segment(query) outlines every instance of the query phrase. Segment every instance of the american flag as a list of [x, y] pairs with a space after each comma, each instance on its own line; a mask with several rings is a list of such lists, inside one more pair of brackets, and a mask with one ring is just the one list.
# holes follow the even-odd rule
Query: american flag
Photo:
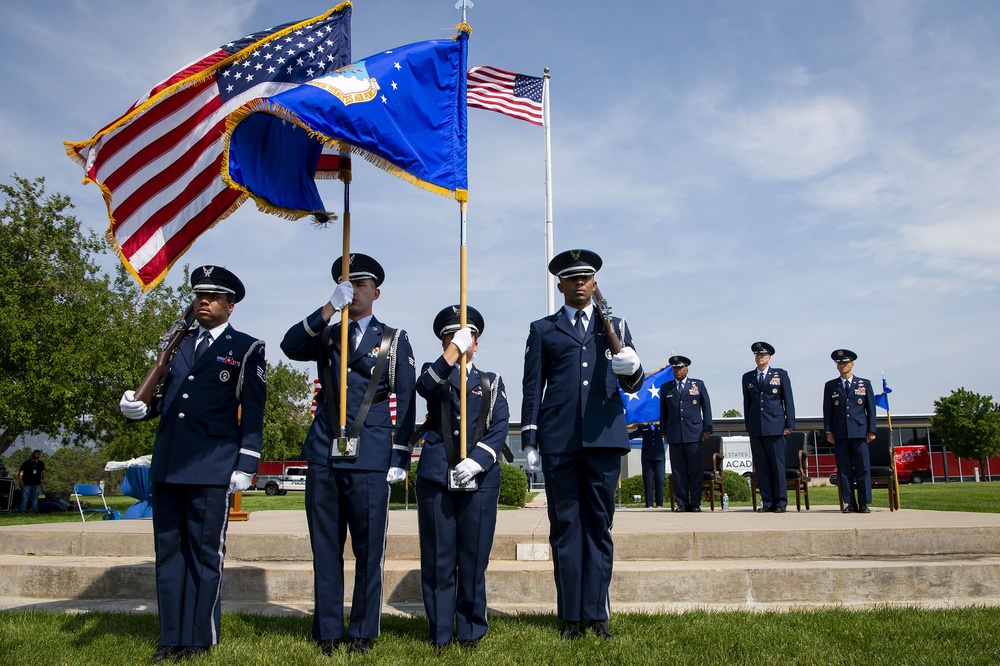
[[543, 122], [543, 79], [514, 73], [487, 66], [479, 66], [468, 69], [468, 88], [467, 92], [468, 106], [497, 112], [541, 126]]
[[[85, 142], [66, 142], [67, 154], [85, 169], [85, 182], [93, 182], [101, 188], [108, 208], [110, 223], [107, 239], [145, 290], [155, 286], [198, 236], [233, 212], [247, 196], [226, 186], [221, 177], [226, 115], [253, 98], [270, 96], [351, 63], [350, 26], [351, 2], [344, 2], [321, 16], [286, 24], [227, 43], [181, 69], [151, 89], [122, 115]], [[320, 161], [316, 177], [335, 177], [339, 167], [350, 168], [335, 155], [327, 154]]]

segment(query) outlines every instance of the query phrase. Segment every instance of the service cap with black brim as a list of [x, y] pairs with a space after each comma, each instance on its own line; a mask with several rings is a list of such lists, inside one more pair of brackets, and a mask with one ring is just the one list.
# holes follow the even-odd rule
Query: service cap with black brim
[[850, 350], [844, 349], [839, 349], [831, 352], [831, 359], [837, 363], [850, 362], [854, 361], [858, 358], [857, 354]]
[[757, 354], [761, 353], [765, 353], [769, 355], [774, 355], [775, 351], [774, 347], [770, 344], [766, 342], [760, 341], [756, 341], [751, 346], [751, 351]]
[[674, 355], [669, 358], [668, 361], [669, 364], [674, 367], [686, 367], [691, 365], [690, 359], [684, 356], [678, 355]]
[[[436, 316], [433, 323], [433, 330], [437, 338], [442, 339], [447, 335], [458, 331], [460, 327], [460, 305], [456, 304], [444, 308]], [[475, 332], [477, 336], [481, 335], [485, 327], [484, 319], [480, 312], [471, 306], [466, 305], [467, 326]]]
[[[383, 283], [385, 276], [384, 270], [380, 264], [373, 258], [367, 255], [359, 253], [352, 253], [350, 256], [349, 267], [349, 280], [353, 281], [366, 278], [373, 279], [377, 288]], [[338, 257], [332, 265], [331, 272], [335, 282], [340, 283], [342, 276], [342, 261], [343, 257]]]
[[245, 297], [246, 291], [244, 285], [235, 274], [223, 267], [207, 265], [196, 268], [191, 274], [190, 279], [192, 288], [195, 293], [227, 293], [233, 296], [234, 303], [238, 303]]
[[601, 257], [594, 252], [583, 249], [575, 249], [561, 252], [550, 261], [548, 267], [549, 272], [561, 279], [583, 275], [593, 275], [600, 269], [603, 263]]

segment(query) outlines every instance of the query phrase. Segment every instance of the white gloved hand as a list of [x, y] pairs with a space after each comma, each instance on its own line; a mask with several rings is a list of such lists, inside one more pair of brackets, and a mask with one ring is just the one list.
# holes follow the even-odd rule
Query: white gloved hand
[[335, 310], [341, 310], [352, 302], [354, 293], [353, 284], [349, 281], [345, 281], [338, 284], [328, 302], [333, 306]]
[[533, 473], [541, 471], [541, 459], [540, 455], [535, 447], [528, 446], [524, 450], [526, 461], [526, 470]]
[[634, 349], [630, 347], [623, 347], [619, 353], [612, 357], [612, 369], [616, 375], [628, 377], [636, 373], [641, 366], [639, 358]]
[[467, 484], [471, 479], [484, 470], [482, 466], [474, 460], [470, 458], [465, 458], [455, 466], [456, 480], [461, 484]]
[[393, 484], [397, 483], [405, 479], [407, 474], [405, 469], [398, 467], [390, 467], [387, 473], [386, 480], [388, 483]]
[[252, 483], [254, 474], [236, 470], [232, 473], [229, 485], [229, 491], [232, 493], [246, 491]]
[[135, 400], [134, 391], [128, 390], [124, 392], [120, 402], [120, 410], [126, 418], [133, 420], [141, 420], [147, 415], [149, 408], [147, 404], [141, 401]]
[[473, 343], [473, 335], [471, 329], [467, 327], [464, 327], [455, 332], [451, 342], [459, 349], [460, 353], [465, 353]]

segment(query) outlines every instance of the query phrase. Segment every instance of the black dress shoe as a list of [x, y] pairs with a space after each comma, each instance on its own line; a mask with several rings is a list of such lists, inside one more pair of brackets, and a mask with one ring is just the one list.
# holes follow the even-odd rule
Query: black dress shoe
[[699, 506], [694, 506], [689, 508], [689, 511], [694, 512], [701, 512], [702, 510], [703, 509]]
[[158, 652], [152, 658], [151, 663], [156, 664], [167, 660], [176, 658], [183, 650], [184, 648], [180, 646], [161, 646]]
[[674, 508], [671, 510], [674, 512], [685, 512], [687, 508], [680, 506], [678, 506]]
[[775, 507], [772, 512], [779, 513], [785, 513], [787, 509], [785, 508], [787, 507]]
[[562, 638], [568, 640], [576, 640], [584, 638], [585, 634], [585, 626], [580, 622], [566, 622], [564, 629], [562, 631]]
[[850, 505], [845, 505], [843, 509], [842, 510], [843, 513], [851, 513], [855, 512], [854, 506]]
[[605, 621], [596, 621], [591, 626], [591, 628], [597, 637], [606, 640], [613, 640], [613, 636]]
[[460, 647], [464, 650], [474, 650], [478, 647], [479, 643], [479, 639], [465, 639], [459, 641]]
[[350, 651], [355, 653], [366, 654], [370, 652], [372, 648], [372, 639], [357, 637], [351, 638], [350, 647]]
[[177, 660], [186, 660], [208, 653], [210, 649], [208, 646], [187, 646], [176, 656]]
[[440, 654], [444, 652], [448, 647], [451, 643], [440, 643], [431, 641], [430, 645], [432, 649], [436, 654]]
[[330, 656], [341, 646], [342, 639], [328, 639], [319, 641], [319, 646], [323, 655]]
[[860, 513], [871, 513], [871, 512], [870, 508], [866, 505], [862, 504], [858, 506], [857, 512]]
[[763, 506], [758, 509], [757, 508], [757, 512], [773, 512], [773, 507], [765, 507]]

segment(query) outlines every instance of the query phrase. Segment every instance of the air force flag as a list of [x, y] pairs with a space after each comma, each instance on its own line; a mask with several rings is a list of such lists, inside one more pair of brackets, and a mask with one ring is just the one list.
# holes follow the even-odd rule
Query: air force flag
[[663, 383], [675, 380], [672, 366], [668, 365], [646, 375], [641, 389], [635, 393], [627, 393], [621, 391], [622, 398], [625, 404], [627, 425], [660, 422], [660, 388]]
[[467, 132], [466, 79], [467, 33], [462, 25], [454, 39], [420, 42], [384, 51], [272, 97], [253, 100], [228, 116], [223, 178], [229, 186], [253, 197], [262, 210], [294, 218], [310, 215], [324, 216], [326, 211], [313, 179], [323, 145], [342, 151], [360, 154], [373, 164], [420, 187], [462, 201], [467, 200]]

